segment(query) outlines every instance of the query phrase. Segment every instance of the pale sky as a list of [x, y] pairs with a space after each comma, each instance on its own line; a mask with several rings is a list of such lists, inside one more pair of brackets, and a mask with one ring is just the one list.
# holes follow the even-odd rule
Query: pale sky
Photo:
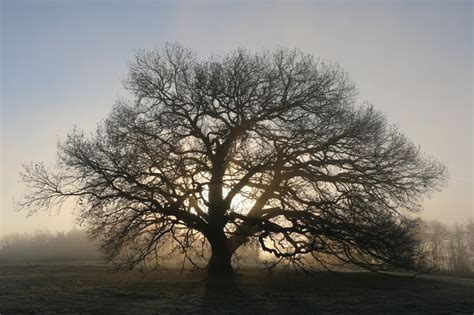
[[349, 74], [358, 87], [360, 102], [367, 101], [386, 114], [390, 122], [394, 123], [427, 154], [445, 163], [449, 171], [448, 187], [441, 193], [434, 193], [425, 202], [424, 218], [461, 223], [474, 216], [473, 159], [473, 1], [176, 1], [43, 1], [1, 0], [1, 183], [0, 234], [48, 229], [52, 231], [67, 230], [73, 227], [72, 215], [65, 210], [58, 215], [43, 214], [26, 218], [24, 212], [14, 211], [14, 199], [19, 199], [24, 188], [19, 181], [20, 164], [32, 161], [54, 162], [57, 141], [76, 125], [87, 130], [93, 130], [98, 122], [106, 116], [118, 96], [126, 95], [121, 85], [135, 49], [161, 47], [167, 42], [179, 42], [195, 50], [202, 57], [227, 52], [239, 46], [254, 50], [271, 49], [281, 46], [293, 48], [339, 63]]

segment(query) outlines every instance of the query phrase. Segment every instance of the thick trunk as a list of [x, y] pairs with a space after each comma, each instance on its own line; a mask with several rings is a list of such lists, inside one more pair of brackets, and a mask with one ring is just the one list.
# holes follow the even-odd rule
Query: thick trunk
[[209, 274], [233, 274], [233, 269], [231, 264], [231, 260], [233, 253], [230, 244], [227, 239], [223, 231], [217, 231], [208, 234], [207, 238], [211, 246], [212, 253], [211, 258], [207, 267]]

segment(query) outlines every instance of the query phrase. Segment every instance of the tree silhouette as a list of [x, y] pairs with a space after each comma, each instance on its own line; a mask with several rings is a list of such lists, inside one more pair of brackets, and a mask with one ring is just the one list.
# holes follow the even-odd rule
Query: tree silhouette
[[34, 211], [46, 209], [73, 197], [80, 211], [79, 217], [90, 229], [91, 235], [103, 239], [102, 249], [110, 260], [118, 258], [129, 267], [135, 266], [172, 238], [186, 253], [200, 249], [205, 238], [213, 251], [207, 267], [213, 272], [232, 272], [231, 258], [236, 249], [251, 239], [257, 239], [262, 250], [298, 264], [309, 254], [324, 265], [326, 256], [368, 268], [383, 268], [389, 266], [407, 266], [412, 260], [415, 222], [408, 213], [418, 210], [421, 197], [444, 183], [444, 166], [421, 155], [420, 150], [370, 105], [356, 106], [354, 85], [337, 65], [318, 60], [297, 50], [282, 49], [254, 54], [240, 48], [225, 56], [199, 60], [191, 50], [173, 43], [162, 50], [138, 51], [124, 86], [135, 96], [131, 101], [119, 100], [109, 116], [91, 136], [75, 129], [58, 146], [58, 165], [50, 170], [41, 163], [32, 163], [24, 167], [23, 178], [29, 188], [20, 205]]

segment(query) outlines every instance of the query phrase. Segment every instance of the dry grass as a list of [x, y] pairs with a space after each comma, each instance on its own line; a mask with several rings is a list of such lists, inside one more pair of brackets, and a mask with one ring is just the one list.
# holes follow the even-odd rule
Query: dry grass
[[0, 314], [31, 313], [157, 313], [161, 314], [208, 313], [278, 313], [282, 314], [321, 313], [472, 313], [474, 309], [474, 281], [460, 279], [453, 281], [449, 278], [416, 279], [405, 277], [391, 277], [365, 273], [342, 273], [334, 274], [323, 272], [310, 276], [297, 272], [279, 270], [269, 273], [265, 270], [250, 270], [240, 271], [232, 282], [219, 279], [207, 279], [202, 272], [178, 274], [173, 271], [165, 270], [142, 273], [138, 271], [126, 272], [109, 272], [102, 265], [83, 264], [72, 264], [0, 266]]

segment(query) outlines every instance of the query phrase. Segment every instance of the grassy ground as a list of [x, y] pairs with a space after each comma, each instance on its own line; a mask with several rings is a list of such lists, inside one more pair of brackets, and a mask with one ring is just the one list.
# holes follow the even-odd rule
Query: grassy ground
[[100, 265], [64, 264], [60, 265], [0, 266], [0, 314], [33, 313], [152, 313], [165, 314], [200, 313], [204, 314], [223, 313], [243, 314], [248, 313], [296, 314], [307, 313], [458, 313], [474, 314], [474, 280], [437, 277], [418, 279], [404, 277], [392, 277], [366, 273], [341, 273], [335, 274], [323, 272], [310, 276], [296, 272], [279, 270], [269, 273], [265, 270], [252, 270], [240, 271], [232, 282], [219, 279], [208, 279], [200, 272], [179, 274], [170, 270], [142, 273], [138, 271], [128, 272], [110, 272]]

